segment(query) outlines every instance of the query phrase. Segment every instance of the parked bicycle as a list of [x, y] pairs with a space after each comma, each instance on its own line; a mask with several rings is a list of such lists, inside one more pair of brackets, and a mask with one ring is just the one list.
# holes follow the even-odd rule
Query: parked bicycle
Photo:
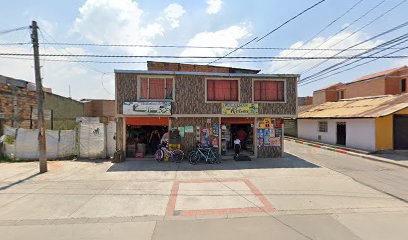
[[174, 150], [169, 150], [168, 148], [168, 144], [169, 143], [165, 142], [161, 144], [160, 144], [158, 149], [155, 154], [155, 159], [160, 162], [164, 160], [165, 156], [167, 156], [170, 161], [181, 162], [184, 158], [184, 153], [183, 151], [178, 149]]
[[216, 163], [221, 163], [219, 155], [217, 151], [211, 147], [203, 147], [199, 144], [197, 144], [196, 148], [191, 151], [188, 156], [189, 162], [192, 164], [197, 164], [200, 160], [204, 160], [207, 163], [213, 164]]

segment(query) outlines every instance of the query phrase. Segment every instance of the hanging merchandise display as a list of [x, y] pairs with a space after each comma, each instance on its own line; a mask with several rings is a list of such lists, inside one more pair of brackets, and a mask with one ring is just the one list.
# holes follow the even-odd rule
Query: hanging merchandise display
[[181, 138], [184, 138], [185, 134], [185, 128], [183, 127], [178, 127], [179, 134]]
[[194, 126], [186, 126], [185, 129], [185, 133], [193, 133], [194, 132], [193, 127]]
[[200, 139], [201, 133], [200, 128], [198, 125], [196, 128], [196, 142], [201, 142], [201, 137]]
[[202, 146], [207, 147], [209, 146], [209, 142], [210, 130], [208, 129], [202, 129], [201, 132], [201, 138], [200, 142]]
[[260, 147], [272, 147], [281, 146], [282, 134], [282, 119], [260, 118], [259, 120], [258, 118], [257, 129], [257, 146]]

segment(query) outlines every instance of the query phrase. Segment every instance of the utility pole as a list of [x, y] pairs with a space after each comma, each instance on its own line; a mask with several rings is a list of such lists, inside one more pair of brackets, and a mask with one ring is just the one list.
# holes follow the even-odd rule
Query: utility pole
[[38, 31], [37, 33], [38, 27], [36, 21], [32, 21], [31, 29], [33, 30], [31, 35], [34, 53], [34, 67], [36, 84], [37, 100], [37, 106], [38, 112], [37, 116], [38, 118], [37, 122], [38, 132], [39, 159], [39, 163], [40, 173], [44, 173], [47, 172], [46, 144], [45, 129], [46, 131], [44, 112], [44, 96], [40, 71], [39, 49], [38, 36]]

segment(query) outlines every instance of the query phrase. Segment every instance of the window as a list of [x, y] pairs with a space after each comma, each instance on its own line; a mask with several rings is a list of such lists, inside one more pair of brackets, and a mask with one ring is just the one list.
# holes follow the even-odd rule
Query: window
[[406, 92], [406, 79], [401, 79], [401, 92]]
[[257, 80], [255, 81], [254, 82], [254, 101], [285, 101], [284, 94], [284, 81], [263, 81]]
[[153, 77], [151, 78], [145, 77], [141, 78], [140, 79], [140, 95], [139, 99], [162, 100], [173, 100], [173, 79], [171, 78], [163, 78]]
[[328, 123], [326, 122], [320, 121], [322, 122], [318, 122], [318, 128], [319, 132], [328, 132]]
[[225, 80], [207, 79], [207, 101], [239, 101], [238, 86], [238, 80]]
[[344, 98], [344, 91], [337, 91], [337, 100], [345, 99]]

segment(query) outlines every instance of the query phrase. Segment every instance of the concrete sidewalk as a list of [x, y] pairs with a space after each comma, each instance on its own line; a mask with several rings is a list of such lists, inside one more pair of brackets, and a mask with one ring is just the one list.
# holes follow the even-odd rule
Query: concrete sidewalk
[[391, 164], [403, 167], [408, 168], [408, 153], [397, 153], [399, 152], [391, 153], [372, 153], [356, 149], [348, 148], [342, 146], [334, 145], [323, 143], [302, 139], [290, 137], [285, 137], [285, 140], [298, 143], [307, 145], [313, 147], [324, 149], [335, 152], [363, 158], [370, 160], [382, 162]]
[[178, 163], [159, 163], [153, 160], [137, 160], [114, 164], [106, 161], [66, 161], [50, 162], [48, 173], [37, 175], [38, 163], [0, 163], [0, 230], [3, 239], [172, 239], [269, 239], [273, 237], [284, 239], [384, 239], [384, 232], [392, 233], [386, 239], [404, 239], [408, 234], [408, 207], [406, 203], [358, 183], [346, 176], [288, 154], [285, 158], [255, 160], [248, 162], [225, 161], [218, 165]]

